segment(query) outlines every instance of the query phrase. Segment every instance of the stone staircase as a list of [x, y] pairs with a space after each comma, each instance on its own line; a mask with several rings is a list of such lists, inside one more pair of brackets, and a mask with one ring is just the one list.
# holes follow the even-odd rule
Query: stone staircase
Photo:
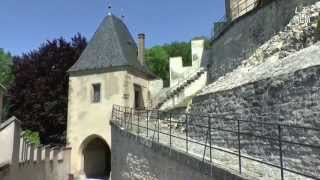
[[199, 69], [193, 72], [192, 72], [173, 86], [169, 88], [164, 89], [157, 95], [158, 101], [156, 102], [158, 102], [155, 107], [157, 109], [161, 109], [164, 103], [173, 98], [186, 88], [192, 84], [196, 82], [204, 75], [206, 75], [206, 71], [205, 68], [199, 68]]

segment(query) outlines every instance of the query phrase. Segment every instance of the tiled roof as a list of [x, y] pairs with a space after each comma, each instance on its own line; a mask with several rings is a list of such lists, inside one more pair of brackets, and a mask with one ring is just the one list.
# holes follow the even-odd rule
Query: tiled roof
[[147, 67], [139, 62], [137, 58], [137, 45], [125, 24], [117, 17], [112, 15], [108, 15], [103, 21], [100, 25], [98, 29], [80, 57], [76, 63], [69, 69], [69, 72], [86, 71], [98, 70], [115, 67], [129, 67], [139, 71], [146, 74], [153, 79], [157, 77], [149, 71]]

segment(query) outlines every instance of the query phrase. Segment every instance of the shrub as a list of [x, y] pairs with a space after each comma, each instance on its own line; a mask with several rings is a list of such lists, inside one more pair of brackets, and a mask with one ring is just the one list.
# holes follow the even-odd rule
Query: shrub
[[24, 131], [23, 137], [29, 142], [32, 144], [39, 145], [40, 145], [40, 137], [38, 132], [33, 132], [29, 130], [25, 130], [27, 131]]

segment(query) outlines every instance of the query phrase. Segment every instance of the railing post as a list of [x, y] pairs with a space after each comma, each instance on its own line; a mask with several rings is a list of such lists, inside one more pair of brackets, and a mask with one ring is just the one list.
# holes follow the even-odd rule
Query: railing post
[[128, 116], [127, 107], [125, 109], [125, 117], [124, 128], [127, 129], [127, 120]]
[[134, 116], [133, 112], [133, 108], [129, 108], [131, 109], [131, 117], [130, 115], [131, 119], [130, 117], [131, 124], [130, 127], [131, 125], [130, 130], [134, 129], [132, 127], [132, 123]]
[[137, 131], [139, 132], [137, 132], [139, 136], [140, 130], [140, 111], [138, 109], [138, 130]]
[[188, 118], [188, 114], [186, 114], [186, 127], [185, 132], [186, 130], [186, 151], [188, 154], [188, 148], [189, 150], [188, 145], [189, 147], [188, 138], [188, 131], [189, 125]]
[[280, 164], [281, 170], [280, 168], [281, 172], [281, 180], [284, 180], [284, 176], [283, 163], [283, 158], [282, 143], [282, 131], [281, 126], [282, 125], [278, 124], [278, 133], [279, 149], [280, 160]]
[[212, 143], [211, 128], [211, 116], [209, 116], [209, 120], [208, 124], [209, 128], [209, 144], [210, 148], [209, 146], [210, 152], [209, 151], [210, 154], [210, 163], [212, 163]]
[[121, 127], [123, 127], [123, 122], [125, 118], [126, 114], [125, 116], [126, 112], [126, 108], [124, 108], [124, 112], [122, 109], [123, 118], [119, 121], [121, 121]]
[[241, 154], [241, 143], [240, 128], [240, 121], [238, 118], [237, 123], [237, 128], [238, 126], [237, 130], [238, 129], [237, 133], [238, 143], [238, 150], [239, 164], [239, 170], [240, 174], [242, 173], [242, 169]]
[[149, 110], [147, 108], [147, 137], [148, 137], [149, 123]]
[[157, 113], [158, 113], [157, 117], [158, 115], [157, 119], [158, 123], [157, 132], [158, 138], [157, 136], [158, 140], [158, 144], [160, 140], [159, 134], [160, 132], [160, 116], [159, 109]]
[[172, 146], [172, 114], [170, 111], [169, 118], [169, 132], [170, 146], [170, 150]]

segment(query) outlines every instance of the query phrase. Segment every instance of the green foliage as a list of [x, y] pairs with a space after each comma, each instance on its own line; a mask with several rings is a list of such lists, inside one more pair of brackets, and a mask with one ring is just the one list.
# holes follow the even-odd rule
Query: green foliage
[[156, 46], [152, 48], [147, 50], [145, 55], [146, 63], [152, 72], [159, 76], [160, 77], [164, 80], [166, 85], [169, 81], [169, 60], [168, 62], [169, 56], [167, 52], [163, 47], [159, 46]]
[[189, 42], [174, 42], [170, 44], [165, 44], [163, 47], [166, 51], [168, 53], [169, 57], [176, 57], [181, 56], [183, 59], [183, 65], [186, 66], [191, 66], [192, 62], [191, 53], [191, 43]]
[[68, 84], [68, 75], [67, 70], [76, 62], [86, 45], [86, 39], [79, 34], [68, 41], [62, 38], [56, 39], [43, 43], [39, 48], [21, 56], [14, 57], [13, 63], [14, 80], [8, 90], [8, 101], [10, 104], [9, 112], [11, 116], [15, 116], [22, 121], [22, 129], [26, 129], [39, 132], [39, 134], [42, 144], [65, 144], [65, 140], [67, 121]]
[[4, 85], [4, 86], [8, 87], [12, 81], [14, 76], [13, 77], [12, 66], [13, 68], [12, 58], [10, 53], [6, 53], [3, 49], [0, 48], [0, 84]]
[[164, 80], [164, 86], [169, 86], [169, 57], [174, 57], [181, 56], [183, 59], [183, 65], [186, 66], [191, 65], [192, 60], [191, 57], [191, 46], [189, 42], [174, 42], [170, 44], [166, 44], [162, 46], [156, 46], [146, 50], [145, 59], [146, 59], [146, 63], [152, 72], [159, 76], [160, 77]]
[[29, 142], [36, 145], [40, 145], [40, 137], [38, 132], [33, 132], [29, 130], [25, 130], [27, 131], [24, 131], [23, 137]]

